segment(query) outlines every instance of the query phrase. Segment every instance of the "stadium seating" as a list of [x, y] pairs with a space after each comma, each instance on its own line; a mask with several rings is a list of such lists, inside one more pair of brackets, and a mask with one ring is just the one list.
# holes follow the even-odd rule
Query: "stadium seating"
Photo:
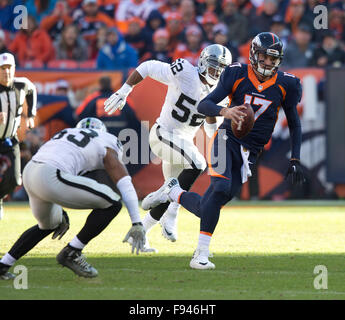
[[74, 69], [78, 68], [78, 64], [76, 61], [72, 60], [51, 60], [47, 65], [48, 68], [67, 69]]

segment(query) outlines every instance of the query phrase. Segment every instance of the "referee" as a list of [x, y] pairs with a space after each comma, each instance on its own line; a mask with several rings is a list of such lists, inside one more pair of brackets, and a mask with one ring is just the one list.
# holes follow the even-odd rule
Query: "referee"
[[35, 87], [31, 81], [24, 77], [15, 77], [15, 60], [13, 55], [9, 53], [0, 54], [0, 156], [5, 156], [10, 160], [10, 164], [2, 176], [0, 183], [0, 220], [3, 216], [3, 198], [14, 191], [15, 187], [22, 184], [21, 173], [20, 151], [17, 131], [20, 124], [24, 101], [26, 100], [28, 107], [28, 112], [27, 125], [31, 130], [34, 126], [34, 117], [36, 113], [37, 92]]

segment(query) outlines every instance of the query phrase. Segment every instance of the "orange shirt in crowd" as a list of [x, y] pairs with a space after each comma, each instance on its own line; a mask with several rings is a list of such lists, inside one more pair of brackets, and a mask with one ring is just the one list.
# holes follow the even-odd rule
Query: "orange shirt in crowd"
[[9, 46], [9, 50], [15, 54], [21, 65], [25, 65], [25, 62], [32, 61], [40, 61], [46, 63], [53, 58], [54, 54], [54, 48], [50, 37], [46, 31], [42, 29], [37, 29], [29, 36], [22, 32], [18, 32], [13, 41]]
[[[59, 16], [55, 15], [51, 15], [42, 19], [40, 26], [45, 30], [48, 32], [61, 18]], [[64, 22], [64, 26], [68, 25], [72, 23], [73, 23], [73, 19], [69, 16], [68, 15], [64, 15], [62, 18], [62, 19]]]
[[199, 57], [201, 53], [202, 50], [204, 49], [205, 45], [202, 45], [198, 51], [193, 52], [189, 50], [186, 44], [181, 43], [179, 44], [178, 44], [176, 49], [173, 54], [173, 60], [175, 60], [179, 58], [183, 58], [187, 60], [192, 64], [195, 66], [197, 66]]

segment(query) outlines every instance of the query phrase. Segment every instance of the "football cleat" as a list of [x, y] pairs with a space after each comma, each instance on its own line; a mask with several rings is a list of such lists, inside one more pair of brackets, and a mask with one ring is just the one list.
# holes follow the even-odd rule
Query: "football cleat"
[[210, 254], [208, 248], [203, 248], [201, 249], [199, 248], [194, 252], [193, 257], [190, 262], [190, 267], [193, 269], [205, 270], [210, 269], [215, 269], [215, 264], [214, 264], [208, 260]]
[[79, 276], [90, 278], [96, 277], [98, 275], [98, 271], [87, 262], [84, 255], [81, 252], [81, 250], [74, 249], [69, 246], [65, 246], [60, 252], [57, 256], [57, 262], [63, 266], [67, 267]]
[[156, 191], [153, 192], [149, 194], [143, 199], [142, 204], [142, 208], [145, 210], [149, 210], [158, 206], [159, 204], [164, 203], [171, 200], [168, 195], [171, 189], [179, 184], [178, 180], [175, 178], [170, 178]]
[[0, 263], [0, 279], [3, 280], [11, 280], [15, 278], [16, 276], [13, 274], [9, 272], [8, 271], [11, 266], [6, 265], [2, 263]]
[[[158, 253], [158, 250], [154, 248], [150, 247], [147, 237], [145, 237], [145, 241], [144, 248], [139, 251], [146, 253], [144, 252], [148, 253], [151, 252]], [[133, 241], [132, 237], [129, 237], [127, 241], [131, 246]]]
[[177, 239], [177, 218], [178, 217], [169, 215], [167, 211], [162, 217], [161, 216], [160, 222], [162, 229], [162, 235], [167, 239], [173, 242], [175, 242]]

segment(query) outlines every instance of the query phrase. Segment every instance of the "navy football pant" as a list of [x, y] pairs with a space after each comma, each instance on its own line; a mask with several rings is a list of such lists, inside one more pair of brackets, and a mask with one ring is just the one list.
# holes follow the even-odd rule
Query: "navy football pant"
[[[242, 185], [241, 170], [243, 162], [239, 144], [228, 139], [224, 130], [219, 130], [219, 133], [213, 138], [212, 152], [208, 154], [209, 169], [211, 176], [211, 182], [203, 197], [193, 192], [184, 192], [180, 198], [180, 204], [189, 211], [201, 218], [200, 231], [210, 234], [213, 233], [218, 222], [221, 208], [235, 196], [239, 191]], [[249, 160], [254, 164], [256, 156], [251, 153]], [[225, 163], [225, 166], [220, 163]]]

